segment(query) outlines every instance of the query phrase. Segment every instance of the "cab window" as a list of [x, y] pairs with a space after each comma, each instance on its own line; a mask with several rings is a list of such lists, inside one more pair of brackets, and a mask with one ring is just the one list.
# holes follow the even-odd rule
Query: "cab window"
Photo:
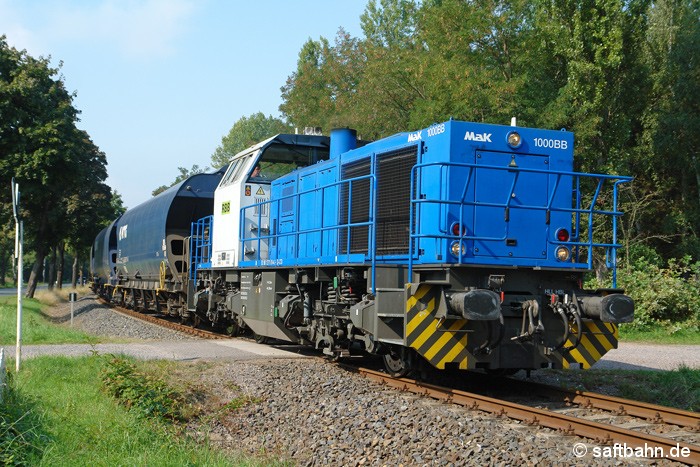
[[219, 186], [222, 187], [227, 186], [231, 184], [240, 178], [241, 174], [244, 173], [244, 167], [248, 164], [250, 159], [254, 156], [250, 155], [246, 157], [242, 157], [232, 161]]
[[328, 150], [316, 147], [293, 145], [277, 144], [273, 144], [266, 148], [256, 164], [250, 168], [249, 180], [260, 183], [270, 182], [297, 169], [311, 165], [319, 161], [328, 159]]
[[237, 168], [240, 164], [240, 158], [231, 162], [225, 174], [220, 183], [220, 186], [223, 187], [228, 185], [232, 183]]

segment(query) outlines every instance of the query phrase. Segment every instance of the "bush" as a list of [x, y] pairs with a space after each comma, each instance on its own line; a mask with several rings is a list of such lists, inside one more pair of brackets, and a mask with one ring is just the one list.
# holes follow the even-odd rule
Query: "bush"
[[112, 357], [107, 363], [101, 374], [102, 384], [105, 391], [124, 405], [134, 410], [141, 416], [172, 420], [179, 420], [183, 418], [180, 409], [183, 404], [183, 398], [178, 392], [171, 388], [161, 379], [138, 372], [135, 364], [123, 357]]
[[618, 286], [625, 289], [626, 293], [635, 300], [635, 320], [632, 326], [638, 328], [646, 328], [657, 325], [692, 327], [700, 325], [700, 262], [691, 263], [691, 257], [685, 257], [681, 259], [671, 259], [666, 267], [659, 266], [655, 260], [649, 261], [644, 258], [639, 259], [629, 271], [618, 270]]

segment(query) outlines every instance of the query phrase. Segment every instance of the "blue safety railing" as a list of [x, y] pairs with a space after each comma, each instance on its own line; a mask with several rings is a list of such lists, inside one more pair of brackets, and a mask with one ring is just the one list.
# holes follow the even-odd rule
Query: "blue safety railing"
[[[415, 192], [411, 193], [409, 254], [403, 256], [408, 260], [409, 278], [412, 274], [419, 240], [425, 238], [459, 241], [461, 250], [463, 243], [469, 241], [503, 241], [507, 236], [491, 237], [471, 235], [453, 235], [449, 233], [420, 232], [421, 220], [421, 206], [429, 204], [436, 204], [443, 207], [453, 206], [459, 212], [459, 225], [471, 225], [478, 220], [474, 218], [464, 219], [465, 206], [536, 210], [547, 212], [564, 212], [572, 215], [574, 227], [569, 241], [555, 243], [570, 247], [575, 256], [572, 262], [561, 264], [576, 268], [578, 264], [591, 270], [594, 249], [605, 249], [607, 263], [612, 272], [613, 286], [616, 286], [616, 251], [621, 246], [617, 242], [617, 220], [623, 213], [617, 210], [619, 184], [630, 182], [632, 177], [472, 164], [435, 162], [415, 165], [411, 173], [411, 187], [420, 187], [415, 183], [418, 171], [434, 166], [445, 167], [440, 172], [440, 180], [431, 178], [431, 182], [444, 186], [451, 178], [449, 172], [451, 168], [459, 167], [468, 171], [460, 199], [437, 199], [423, 198]], [[372, 263], [372, 290], [376, 282], [376, 265], [378, 258], [376, 250], [376, 209], [377, 179], [373, 173], [298, 192], [275, 199], [250, 205], [241, 209], [239, 237], [245, 247], [252, 247], [256, 250], [240, 263], [246, 266], [309, 266], [308, 258], [299, 259], [300, 243], [310, 235], [318, 233], [319, 250], [323, 255], [326, 240], [325, 232], [338, 232], [334, 239], [340, 242], [342, 231], [347, 231], [342, 248], [339, 244], [331, 259], [336, 263]], [[347, 195], [347, 217], [341, 220], [336, 212], [333, 225], [324, 226], [327, 220], [322, 209], [318, 214], [315, 227], [299, 229], [299, 213], [303, 211], [302, 198], [306, 195], [315, 194], [321, 198], [319, 206], [324, 206], [328, 190], [334, 190], [333, 197], [339, 201], [341, 192]], [[504, 202], [479, 202], [468, 199], [475, 177], [476, 169], [508, 171], [514, 174], [510, 187], [503, 192]], [[546, 175], [553, 178], [553, 182], [548, 184], [546, 202], [539, 205], [513, 204], [513, 195], [518, 179], [523, 172]], [[265, 211], [281, 213], [282, 204], [291, 202], [296, 226], [289, 232], [279, 232], [279, 224], [266, 232], [262, 229]], [[352, 222], [352, 202], [355, 183], [369, 179], [369, 207], [366, 220], [362, 222]], [[296, 256], [273, 259], [261, 257], [261, 245], [266, 242], [269, 250], [283, 238], [293, 239], [291, 245]], [[357, 227], [367, 227], [367, 251], [360, 253], [351, 252], [352, 230]], [[611, 242], [596, 241], [593, 234], [594, 220], [599, 217], [610, 217], [612, 227], [603, 234], [611, 236]], [[591, 198], [584, 207], [580, 181], [585, 179], [590, 179], [595, 187]], [[246, 232], [245, 219], [250, 210], [258, 210], [253, 217], [258, 225], [254, 236]], [[608, 209], [597, 209], [596, 205], [608, 188], [612, 191], [612, 207]], [[571, 200], [571, 207], [558, 204], [562, 197], [562, 189], [567, 191], [567, 200]], [[579, 256], [582, 249], [586, 251], [585, 264]], [[581, 228], [582, 216], [586, 216], [585, 229]], [[466, 263], [460, 256], [456, 264]], [[474, 258], [469, 258], [469, 263], [474, 265]], [[384, 262], [388, 257], [381, 257]]]
[[[616, 251], [621, 246], [617, 242], [617, 220], [623, 213], [617, 210], [618, 198], [618, 185], [632, 181], [632, 177], [525, 168], [482, 165], [483, 164], [434, 162], [414, 165], [411, 174], [411, 187], [416, 187], [415, 181], [420, 171], [430, 167], [443, 167], [447, 170], [440, 170], [440, 180], [431, 179], [431, 183], [437, 183], [441, 186], [452, 180], [449, 173], [451, 168], [469, 169], [460, 199], [452, 200], [423, 198], [421, 194], [412, 191], [411, 198], [412, 208], [410, 212], [410, 251], [414, 251], [418, 241], [423, 238], [429, 238], [459, 241], [459, 251], [466, 247], [465, 241], [506, 241], [506, 231], [502, 237], [491, 237], [468, 235], [462, 231], [461, 235], [426, 233], [416, 231], [421, 225], [421, 205], [434, 204], [442, 207], [455, 206], [459, 213], [459, 225], [465, 225], [464, 211], [465, 206], [536, 210], [548, 212], [565, 212], [574, 215], [575, 233], [567, 242], [557, 242], [556, 245], [566, 245], [577, 251], [575, 261], [579, 261], [578, 251], [585, 248], [587, 252], [586, 267], [592, 269], [593, 248], [605, 248], [607, 264], [611, 269], [613, 286], [616, 287]], [[505, 171], [513, 173], [513, 180], [508, 191], [503, 192], [505, 199], [502, 203], [480, 202], [466, 199], [474, 185], [476, 169]], [[519, 177], [522, 172], [547, 175], [555, 178], [553, 185], [547, 194], [547, 203], [543, 205], [526, 205], [513, 203], [515, 186]], [[596, 242], [593, 238], [594, 216], [609, 216], [612, 220], [612, 243]], [[573, 207], [556, 206], [555, 201], [563, 176], [575, 181]], [[590, 203], [586, 208], [582, 207], [581, 180], [587, 178], [594, 180], [596, 187]], [[612, 210], [605, 210], [595, 208], [606, 182], [612, 183]], [[587, 239], [581, 239], [581, 215], [587, 215]], [[412, 277], [414, 255], [409, 255], [409, 277]], [[475, 224], [477, 219], [469, 219], [467, 225]], [[457, 264], [462, 264], [462, 256], [459, 255]]]
[[[319, 187], [298, 192], [275, 199], [254, 204], [241, 208], [239, 237], [243, 243], [244, 253], [247, 245], [255, 245], [255, 250], [250, 259], [240, 262], [249, 265], [259, 266], [264, 265], [284, 265], [288, 266], [309, 265], [290, 258], [275, 260], [262, 258], [260, 253], [262, 242], [267, 241], [269, 253], [273, 239], [279, 244], [281, 238], [292, 238], [294, 250], [297, 254], [300, 250], [300, 239], [307, 235], [319, 233], [319, 251], [324, 252], [324, 233], [346, 231], [344, 250], [338, 245], [337, 251], [332, 255], [336, 263], [365, 263], [368, 259], [372, 265], [372, 287], [373, 293], [376, 276], [376, 265], [377, 257], [375, 253], [376, 233], [375, 207], [376, 203], [376, 186], [377, 180], [375, 174], [369, 174], [339, 181]], [[325, 221], [323, 209], [319, 214], [318, 223], [321, 227], [299, 229], [299, 214], [302, 209], [301, 200], [305, 195], [320, 194], [321, 199], [320, 206], [324, 206], [325, 194], [330, 190], [337, 190], [338, 196], [333, 200], [334, 204], [340, 200], [340, 193], [343, 186], [347, 187], [347, 218], [341, 220], [336, 213], [337, 221], [332, 225], [324, 226]], [[294, 212], [296, 216], [296, 228], [291, 232], [279, 233], [279, 226], [266, 234], [263, 234], [262, 226], [264, 207], [268, 208], [268, 213], [280, 212], [281, 204], [289, 200], [294, 203]], [[367, 215], [368, 220], [361, 222], [352, 222], [352, 215], [353, 185], [364, 180], [369, 180], [369, 199]], [[368, 231], [367, 240], [367, 253], [352, 253], [352, 228], [367, 227]], [[257, 212], [255, 216], [258, 235], [248, 237], [245, 227], [246, 212], [252, 210]], [[341, 235], [336, 235], [339, 240]]]
[[193, 222], [191, 226], [190, 245], [190, 260], [189, 277], [192, 282], [195, 279], [197, 270], [200, 266], [205, 267], [211, 264], [212, 244], [211, 237], [212, 239], [213, 216], [210, 215]]

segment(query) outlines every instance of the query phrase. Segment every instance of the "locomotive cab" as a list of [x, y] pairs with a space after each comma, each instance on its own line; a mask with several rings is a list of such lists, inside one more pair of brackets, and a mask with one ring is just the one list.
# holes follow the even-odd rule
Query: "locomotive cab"
[[[328, 159], [329, 141], [327, 137], [320, 136], [280, 134], [248, 149], [236, 155], [231, 162], [215, 193], [214, 210], [216, 220], [213, 224], [211, 264], [212, 268], [237, 267], [241, 261], [269, 260], [268, 238], [271, 230], [269, 206], [271, 182], [299, 168], [309, 166], [317, 162]], [[246, 242], [240, 242], [245, 236]]]

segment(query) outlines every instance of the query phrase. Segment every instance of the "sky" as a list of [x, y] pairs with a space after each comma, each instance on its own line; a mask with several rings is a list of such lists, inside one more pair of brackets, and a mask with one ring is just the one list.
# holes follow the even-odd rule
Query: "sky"
[[220, 0], [0, 0], [0, 34], [6, 34], [8, 44], [33, 56], [51, 56], [51, 65], [58, 67], [68, 90], [76, 92], [74, 105], [81, 113], [78, 127], [88, 132], [94, 142], [107, 156], [108, 184], [121, 195], [126, 207], [133, 207], [148, 199], [155, 188], [172, 183], [179, 173], [178, 167], [211, 166], [211, 155], [235, 122], [242, 117], [261, 112], [268, 116], [280, 117], [281, 87], [295, 70], [299, 51], [306, 40], [324, 37], [332, 41], [341, 27], [357, 38], [361, 36], [360, 19], [367, 0], [260, 0], [256, 1]]

